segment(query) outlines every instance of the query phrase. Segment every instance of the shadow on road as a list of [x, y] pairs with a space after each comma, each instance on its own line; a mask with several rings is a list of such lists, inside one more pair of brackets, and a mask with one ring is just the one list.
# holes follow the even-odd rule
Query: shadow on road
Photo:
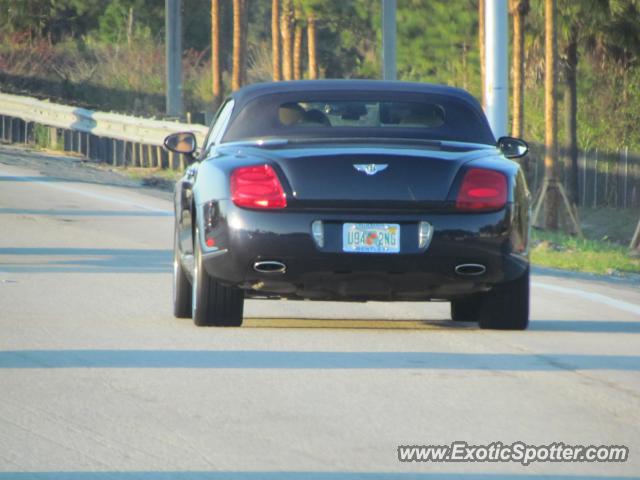
[[[116, 186], [122, 188], [140, 188], [140, 182], [136, 182], [118, 177], [111, 181], [102, 177], [109, 176], [99, 171], [92, 171], [87, 169], [77, 172], [64, 172], [68, 174], [63, 176], [39, 175], [0, 175], [0, 182], [21, 183], [71, 183], [93, 185], [105, 185]], [[102, 178], [87, 178], [87, 174], [92, 175], [100, 175]]]
[[[0, 256], [8, 256], [9, 258], [0, 258], [0, 272], [21, 273], [143, 273], [168, 272], [171, 270], [172, 250], [146, 249], [111, 249], [89, 248], [39, 248], [1, 247]], [[19, 261], [11, 257], [30, 257]]]
[[529, 330], [534, 331], [571, 332], [602, 333], [640, 333], [640, 322], [630, 321], [595, 321], [573, 320], [535, 320], [530, 322]]
[[48, 176], [18, 176], [4, 175], [0, 175], [0, 182], [18, 182], [22, 183], [41, 182], [68, 182], [67, 179]]
[[69, 209], [29, 209], [7, 208], [0, 208], [0, 215], [6, 214], [15, 215], [59, 216], [105, 217], [174, 217], [172, 212], [153, 211], [119, 210], [91, 210]]
[[289, 329], [293, 328], [300, 329], [343, 329], [366, 330], [460, 330], [474, 331], [478, 329], [478, 324], [470, 322], [457, 322], [445, 319], [435, 320], [393, 320], [377, 318], [358, 319], [340, 318], [273, 318], [264, 317], [260, 318], [245, 317], [243, 321], [243, 328], [282, 328]]
[[607, 370], [640, 371], [640, 356], [557, 354], [510, 354], [422, 352], [339, 352], [317, 351], [201, 350], [11, 350], [0, 352], [0, 368], [159, 368], [172, 369], [176, 368], [205, 369], [418, 369], [502, 371]]

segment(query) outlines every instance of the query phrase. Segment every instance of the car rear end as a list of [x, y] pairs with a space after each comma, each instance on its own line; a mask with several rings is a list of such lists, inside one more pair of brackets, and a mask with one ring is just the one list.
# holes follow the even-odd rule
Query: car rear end
[[[206, 249], [206, 268], [211, 276], [226, 284], [242, 288], [251, 296], [348, 300], [412, 300], [445, 299], [489, 290], [493, 285], [516, 278], [527, 266], [527, 234], [516, 198], [518, 194], [517, 165], [502, 159], [492, 149], [408, 149], [396, 145], [335, 147], [306, 145], [302, 148], [283, 148], [265, 151], [247, 147], [238, 150], [227, 160], [219, 158], [214, 168], [228, 169], [229, 197], [203, 206], [203, 243]], [[358, 170], [361, 165], [383, 168], [374, 173]], [[246, 165], [237, 166], [238, 151]]]
[[466, 92], [448, 87], [376, 81], [319, 81], [280, 83], [249, 87], [233, 94], [231, 115], [225, 123], [219, 143], [199, 166], [194, 190], [196, 225], [193, 298], [195, 324], [236, 325], [242, 322], [242, 296], [334, 300], [451, 300], [453, 320], [478, 321], [481, 327], [523, 329], [528, 323], [529, 276], [528, 263], [528, 194], [520, 166], [504, 157], [524, 154], [527, 145], [517, 139], [503, 138], [497, 143], [478, 102]]

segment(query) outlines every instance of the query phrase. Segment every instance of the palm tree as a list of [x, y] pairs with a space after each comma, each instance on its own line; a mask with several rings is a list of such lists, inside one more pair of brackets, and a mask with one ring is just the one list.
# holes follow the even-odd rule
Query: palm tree
[[529, 0], [510, 0], [510, 10], [513, 17], [513, 38], [512, 61], [513, 102], [512, 107], [512, 136], [519, 138], [523, 137], [524, 103], [524, 36], [525, 18], [530, 9]]
[[241, 35], [242, 37], [240, 47], [241, 45], [241, 66], [240, 75], [241, 85], [245, 85], [247, 83], [248, 47], [248, 25], [249, 17], [247, 5], [248, 0], [241, 0]]
[[294, 11], [294, 19], [295, 23], [293, 49], [293, 78], [299, 81], [302, 77], [302, 41], [303, 35], [302, 12], [299, 4], [296, 3]]
[[219, 0], [211, 0], [211, 62], [212, 82], [213, 104], [214, 110], [217, 110], [221, 102], [222, 96], [222, 82], [220, 64], [220, 23]]
[[548, 184], [545, 206], [545, 228], [549, 230], [558, 230], [558, 220], [559, 198], [557, 187], [557, 171], [556, 166], [557, 144], [557, 118], [556, 85], [557, 44], [556, 29], [556, 0], [545, 0], [545, 124], [545, 178]]
[[312, 12], [308, 14], [307, 21], [307, 36], [308, 58], [308, 73], [309, 79], [318, 79], [317, 47], [316, 22], [314, 13]]
[[482, 100], [483, 109], [486, 107], [486, 100], [484, 95], [485, 85], [485, 77], [486, 73], [485, 64], [485, 60], [486, 56], [485, 51], [485, 0], [478, 0], [478, 41], [480, 61], [481, 84]]
[[282, 72], [284, 80], [290, 80], [293, 78], [292, 59], [292, 34], [291, 30], [292, 16], [292, 0], [282, 0], [281, 24], [282, 46]]
[[243, 63], [244, 65], [243, 50], [244, 36], [243, 28], [244, 0], [233, 0], [233, 62], [232, 85], [232, 91], [241, 88], [243, 80]]
[[282, 79], [281, 72], [281, 61], [280, 38], [280, 23], [279, 0], [272, 0], [271, 34], [272, 36], [272, 63], [273, 81], [279, 81]]

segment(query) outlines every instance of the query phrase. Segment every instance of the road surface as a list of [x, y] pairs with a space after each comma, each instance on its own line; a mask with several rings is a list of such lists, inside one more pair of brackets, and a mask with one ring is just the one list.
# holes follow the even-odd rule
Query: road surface
[[[215, 329], [198, 328], [171, 315], [172, 206], [167, 193], [140, 188], [114, 174], [62, 159], [1, 147], [0, 160], [0, 479], [223, 479], [432, 479], [629, 478], [640, 473], [640, 286], [637, 282], [609, 281], [545, 272], [532, 277], [532, 322], [528, 332], [480, 331], [475, 325], [448, 321], [448, 303], [386, 303], [344, 304], [329, 302], [247, 301], [243, 328]], [[473, 445], [522, 441], [528, 444], [627, 445], [631, 451], [627, 463], [536, 463], [527, 467], [514, 463], [399, 463], [397, 445], [448, 444], [458, 439]]]

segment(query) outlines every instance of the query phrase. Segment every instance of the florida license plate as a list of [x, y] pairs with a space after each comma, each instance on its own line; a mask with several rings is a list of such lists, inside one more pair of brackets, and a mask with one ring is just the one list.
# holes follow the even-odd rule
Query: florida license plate
[[400, 249], [400, 224], [375, 224], [353, 223], [345, 223], [343, 226], [343, 252], [370, 253], [399, 253]]

